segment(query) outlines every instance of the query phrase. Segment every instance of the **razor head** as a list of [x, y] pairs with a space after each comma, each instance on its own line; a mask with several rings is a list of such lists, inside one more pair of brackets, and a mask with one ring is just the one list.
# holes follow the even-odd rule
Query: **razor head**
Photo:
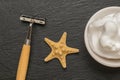
[[21, 15], [20, 18], [21, 21], [26, 21], [27, 22], [40, 24], [44, 25], [45, 23], [45, 19], [43, 18], [35, 18], [31, 16], [23, 15]]

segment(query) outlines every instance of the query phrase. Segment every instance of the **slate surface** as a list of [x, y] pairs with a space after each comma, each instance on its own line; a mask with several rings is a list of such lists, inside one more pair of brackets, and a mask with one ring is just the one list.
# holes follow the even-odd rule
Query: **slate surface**
[[[32, 47], [30, 61], [28, 72], [26, 80], [120, 80], [120, 70], [119, 68], [115, 69], [106, 67], [98, 63], [91, 57], [86, 49], [84, 42], [84, 32], [85, 26], [89, 18], [97, 11], [105, 7], [112, 6], [119, 6], [120, 4], [120, 0], [0, 0], [0, 80], [15, 80], [16, 72], [20, 54], [22, 46], [23, 43], [26, 35], [28, 23], [24, 23], [19, 20], [19, 16], [22, 14], [33, 15], [39, 17], [44, 17], [47, 19], [47, 23], [45, 26], [35, 25], [34, 25], [32, 41]], [[46, 63], [42, 60], [49, 54], [50, 50], [50, 49], [46, 43], [44, 42], [44, 38], [47, 37], [53, 40], [54, 41], [58, 41], [64, 31], [68, 32], [68, 36], [67, 41], [68, 46], [75, 47], [80, 49], [80, 52], [77, 54], [67, 56], [67, 68], [66, 70], [62, 69], [61, 65], [59, 64], [58, 60], [53, 60], [47, 63]]]

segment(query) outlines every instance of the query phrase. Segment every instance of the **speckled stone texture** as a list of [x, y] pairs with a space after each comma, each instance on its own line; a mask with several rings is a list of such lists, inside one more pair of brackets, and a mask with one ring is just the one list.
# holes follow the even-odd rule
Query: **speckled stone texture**
[[[47, 19], [47, 24], [44, 26], [37, 25], [35, 24], [33, 29], [32, 46], [30, 61], [28, 72], [26, 80], [120, 80], [120, 68], [114, 69], [103, 66], [95, 61], [89, 54], [85, 46], [84, 41], [84, 30], [88, 20], [95, 12], [105, 7], [112, 6], [119, 6], [120, 4], [120, 0], [0, 0], [0, 80], [15, 80], [17, 67], [19, 60], [21, 49], [25, 39], [27, 30], [28, 23], [24, 23], [19, 20], [19, 15], [24, 14], [31, 15], [39, 17], [43, 17]], [[80, 49], [80, 51], [78, 54], [68, 55], [67, 58], [67, 69], [62, 69], [61, 65], [59, 64], [58, 60], [54, 60], [48, 63], [44, 63], [44, 58], [49, 54], [50, 50], [50, 49], [46, 43], [44, 42], [44, 38], [47, 37], [55, 41], [58, 41], [63, 32], [65, 32], [65, 30], [68, 34], [67, 42], [68, 46], [71, 46]]]

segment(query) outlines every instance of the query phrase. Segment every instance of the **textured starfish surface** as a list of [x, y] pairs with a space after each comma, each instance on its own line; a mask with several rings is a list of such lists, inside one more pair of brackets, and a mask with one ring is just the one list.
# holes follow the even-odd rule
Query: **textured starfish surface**
[[67, 34], [68, 33], [64, 32], [60, 40], [58, 41], [60, 42], [55, 42], [47, 38], [45, 38], [46, 43], [50, 46], [52, 50], [50, 54], [43, 60], [46, 62], [47, 62], [55, 58], [57, 58], [60, 62], [63, 68], [66, 68], [66, 55], [73, 53], [75, 53], [79, 52], [79, 49], [68, 47], [66, 44], [66, 40]]

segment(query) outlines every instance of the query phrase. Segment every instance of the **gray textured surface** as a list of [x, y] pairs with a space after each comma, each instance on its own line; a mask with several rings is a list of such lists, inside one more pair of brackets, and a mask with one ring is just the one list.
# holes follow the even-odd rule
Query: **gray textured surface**
[[[29, 67], [28, 71], [27, 78], [26, 80], [120, 80], [120, 69], [114, 69], [103, 66], [91, 58], [85, 47], [84, 40], [84, 32], [85, 26], [89, 18], [97, 11], [105, 7], [112, 6], [119, 6], [120, 4], [120, 0], [0, 0], [0, 80], [15, 80], [16, 72], [20, 54], [22, 45], [24, 41], [26, 34], [27, 27], [28, 23], [23, 23], [19, 21], [19, 17], [21, 14], [25, 14], [34, 15], [39, 17], [43, 17], [47, 18], [47, 22], [46, 26], [34, 25], [33, 33], [33, 37], [32, 48]], [[68, 32], [67, 44], [72, 47], [75, 47], [80, 49], [80, 53], [72, 55], [67, 56], [67, 68], [66, 70], [62, 69], [60, 64], [59, 64], [58, 60], [53, 60], [48, 63], [44, 63], [43, 59], [49, 54], [50, 50], [48, 46], [44, 41], [44, 37], [47, 37], [55, 41], [58, 41], [64, 31]]]

